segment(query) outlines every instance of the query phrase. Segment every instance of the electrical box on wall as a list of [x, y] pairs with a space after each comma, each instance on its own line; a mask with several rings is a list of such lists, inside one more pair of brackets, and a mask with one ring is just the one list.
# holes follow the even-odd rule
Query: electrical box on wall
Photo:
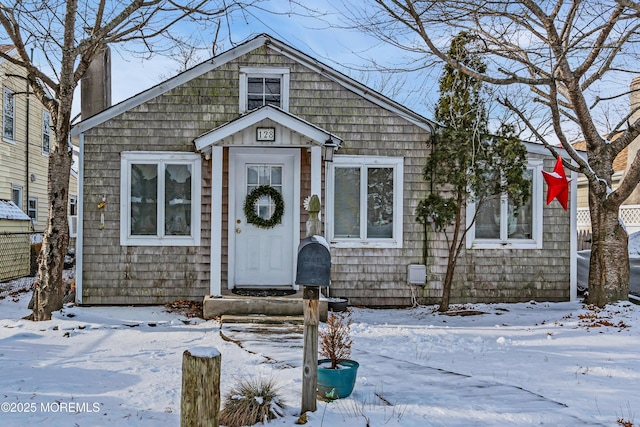
[[424, 285], [426, 281], [426, 265], [412, 264], [408, 266], [408, 284], [415, 284]]

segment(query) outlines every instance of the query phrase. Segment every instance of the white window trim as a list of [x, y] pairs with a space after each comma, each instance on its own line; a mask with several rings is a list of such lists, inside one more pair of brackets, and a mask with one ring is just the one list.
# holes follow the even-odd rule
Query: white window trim
[[[201, 233], [201, 158], [198, 154], [175, 152], [123, 152], [121, 158], [121, 193], [120, 216], [120, 242], [122, 246], [199, 246]], [[134, 236], [130, 235], [131, 206], [130, 201], [131, 163], [164, 164], [190, 164], [192, 168], [192, 182], [191, 232], [191, 236]], [[160, 196], [158, 200], [158, 223], [159, 233], [163, 233], [164, 215], [162, 199], [165, 196]], [[164, 181], [158, 177], [158, 195], [164, 195]]]
[[288, 68], [255, 67], [240, 67], [239, 94], [239, 112], [242, 114], [247, 112], [248, 78], [251, 77], [266, 77], [281, 78], [281, 104], [280, 108], [285, 111], [289, 111], [289, 93], [290, 71]]
[[[3, 140], [10, 143], [15, 144], [16, 134], [15, 136], [16, 128], [15, 111], [16, 105], [14, 96], [14, 91], [6, 87], [3, 87], [3, 98], [2, 115], [3, 113], [2, 122], [2, 126], [3, 132], [2, 136]], [[4, 132], [5, 126], [5, 119], [7, 116], [6, 111], [6, 107], [5, 102], [7, 98], [7, 94], [11, 94], [10, 95], [12, 99], [13, 109], [13, 114], [10, 116], [13, 120], [13, 129], [11, 138], [7, 137]]]
[[[77, 195], [73, 194], [72, 193], [69, 197], [69, 209], [70, 215], [77, 215], [78, 209], [78, 199]], [[74, 206], [75, 208], [75, 213], [71, 214], [71, 207]]]
[[[42, 154], [45, 156], [49, 156], [50, 152], [51, 138], [51, 130], [50, 125], [51, 121], [51, 117], [50, 112], [46, 110], [42, 112], [42, 144], [41, 142]], [[48, 146], [45, 151], [45, 136], [48, 137]]]
[[[338, 248], [402, 248], [403, 240], [403, 191], [404, 169], [404, 158], [398, 157], [361, 156], [341, 155], [335, 155], [332, 163], [329, 163], [326, 182], [326, 215], [325, 230], [331, 246]], [[389, 239], [381, 238], [333, 238], [334, 222], [333, 218], [334, 206], [334, 193], [335, 189], [334, 174], [336, 166], [345, 167], [356, 167], [377, 166], [394, 167], [394, 194], [393, 209], [394, 215], [393, 238]], [[361, 219], [366, 217], [362, 213], [366, 211], [366, 187], [361, 185], [361, 202], [364, 198], [365, 203], [361, 203]], [[366, 221], [361, 221], [361, 228], [366, 226]]]
[[19, 196], [18, 203], [16, 203], [17, 207], [21, 209], [22, 209], [23, 205], [23, 188], [22, 186], [12, 185], [11, 190], [11, 199], [13, 202], [13, 194], [14, 190], [19, 192]]
[[[543, 159], [532, 159], [528, 161], [527, 168], [532, 171], [532, 190], [530, 195], [532, 203], [532, 231], [533, 239], [475, 239], [475, 221], [468, 232], [466, 238], [466, 247], [469, 249], [542, 249], [543, 243], [543, 192], [542, 177]], [[466, 224], [468, 225], [473, 219], [475, 212], [475, 202], [469, 202], [467, 206]], [[501, 202], [501, 218], [505, 216], [508, 205], [506, 195], [503, 195]], [[501, 220], [501, 228], [506, 225]]]
[[38, 223], [37, 219], [38, 215], [38, 199], [35, 197], [30, 197], [28, 198], [27, 211], [27, 215], [31, 217], [29, 214], [30, 210], [31, 212], [30, 203], [33, 201], [35, 205], [33, 210], [35, 213], [35, 217], [31, 219], [33, 223], [36, 224]]

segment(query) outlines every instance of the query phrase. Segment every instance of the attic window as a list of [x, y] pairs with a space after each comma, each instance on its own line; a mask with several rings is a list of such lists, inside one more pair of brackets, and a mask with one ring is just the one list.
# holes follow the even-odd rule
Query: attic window
[[240, 69], [240, 80], [239, 84], [240, 92], [239, 107], [240, 113], [244, 113], [266, 105], [272, 105], [287, 111], [289, 102], [289, 69], [285, 68], [243, 68]]

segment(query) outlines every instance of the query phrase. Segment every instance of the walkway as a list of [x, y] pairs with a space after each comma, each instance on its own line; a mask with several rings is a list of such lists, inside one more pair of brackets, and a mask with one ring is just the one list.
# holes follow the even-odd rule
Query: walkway
[[[429, 408], [428, 412], [434, 415], [425, 421], [425, 426], [470, 425], [498, 425], [499, 420], [512, 419], [522, 422], [523, 418], [530, 421], [527, 425], [572, 426], [605, 426], [582, 418], [564, 404], [518, 387], [477, 379], [473, 377], [396, 359], [378, 354], [374, 348], [359, 348], [354, 345], [352, 359], [362, 361], [358, 373], [358, 381], [352, 397], [361, 402], [374, 402], [399, 408], [415, 405]], [[302, 325], [291, 325], [222, 324], [221, 334], [228, 339], [233, 340], [248, 351], [263, 355], [273, 363], [280, 364], [284, 367], [300, 367], [302, 351]], [[455, 413], [459, 419], [440, 422], [443, 413]], [[408, 377], [412, 378], [411, 382], [405, 381]]]

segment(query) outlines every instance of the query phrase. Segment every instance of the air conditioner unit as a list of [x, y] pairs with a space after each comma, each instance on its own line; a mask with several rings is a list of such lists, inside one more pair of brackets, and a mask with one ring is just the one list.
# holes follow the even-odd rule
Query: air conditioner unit
[[69, 229], [69, 237], [71, 238], [75, 238], [77, 237], [78, 223], [78, 219], [77, 215], [73, 215], [75, 216], [70, 216], [68, 217]]

